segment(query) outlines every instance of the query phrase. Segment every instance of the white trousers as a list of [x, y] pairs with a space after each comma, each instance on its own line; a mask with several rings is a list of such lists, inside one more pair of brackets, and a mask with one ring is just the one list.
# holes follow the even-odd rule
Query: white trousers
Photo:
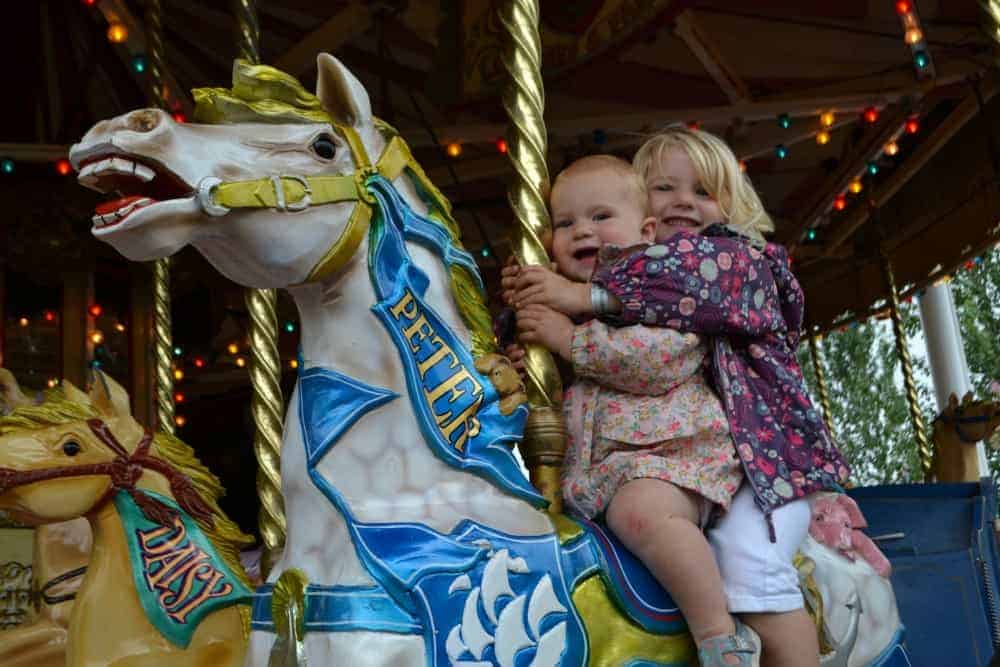
[[767, 522], [764, 514], [756, 503], [751, 485], [744, 483], [734, 497], [729, 511], [707, 531], [707, 537], [716, 555], [731, 613], [782, 612], [792, 611], [804, 607], [804, 601], [799, 588], [798, 574], [792, 563], [794, 555], [807, 534], [811, 517], [810, 505], [807, 498], [795, 500], [773, 511], [772, 516], [777, 542], [770, 542]]

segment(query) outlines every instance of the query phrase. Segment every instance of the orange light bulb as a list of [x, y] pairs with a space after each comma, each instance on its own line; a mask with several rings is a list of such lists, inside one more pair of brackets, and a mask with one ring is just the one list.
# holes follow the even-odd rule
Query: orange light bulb
[[107, 33], [107, 37], [109, 41], [116, 44], [120, 44], [124, 42], [128, 39], [128, 30], [123, 24], [115, 22], [108, 27]]

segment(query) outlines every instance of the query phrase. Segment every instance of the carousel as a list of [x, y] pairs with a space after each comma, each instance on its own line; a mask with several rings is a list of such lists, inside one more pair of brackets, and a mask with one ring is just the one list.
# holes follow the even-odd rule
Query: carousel
[[[559, 484], [567, 442], [561, 374], [547, 349], [527, 344], [521, 374], [497, 346], [503, 266], [550, 266], [549, 178], [580, 157], [604, 153], [629, 159], [650, 135], [679, 124], [724, 138], [765, 203], [805, 294], [804, 338], [815, 383], [816, 419], [834, 431], [822, 357], [824, 335], [875, 316], [890, 320], [911, 419], [920, 483], [845, 487], [813, 496], [811, 527], [794, 560], [824, 666], [987, 666], [1000, 649], [997, 495], [985, 452], [1000, 421], [998, 397], [974, 396], [948, 276], [1000, 243], [1000, 4], [996, 0], [836, 2], [462, 0], [456, 3], [353, 1], [44, 0], [11, 8], [21, 66], [4, 72], [13, 103], [0, 146], [1, 255], [0, 259], [0, 665], [81, 666], [674, 666], [698, 664], [698, 652], [679, 605], [607, 526], [564, 510]], [[939, 415], [924, 422], [902, 309], [916, 300]]]

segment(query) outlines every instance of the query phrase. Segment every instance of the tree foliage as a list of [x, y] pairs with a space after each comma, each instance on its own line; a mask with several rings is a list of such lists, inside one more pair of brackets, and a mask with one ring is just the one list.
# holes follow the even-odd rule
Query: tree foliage
[[[852, 484], [867, 485], [922, 480], [912, 422], [890, 320], [873, 319], [834, 331], [822, 339], [820, 350], [829, 397], [834, 435], [853, 468]], [[971, 270], [959, 272], [951, 283], [965, 346], [965, 350], [975, 394], [979, 398], [990, 397], [990, 383], [1000, 378], [1000, 248], [994, 248]], [[917, 387], [918, 401], [929, 439], [932, 419], [937, 412], [917, 303], [903, 303], [901, 311]], [[813, 364], [807, 345], [801, 345], [799, 357], [809, 389], [818, 404], [819, 398]], [[1000, 452], [990, 451], [989, 455], [994, 476], [1000, 471]]]

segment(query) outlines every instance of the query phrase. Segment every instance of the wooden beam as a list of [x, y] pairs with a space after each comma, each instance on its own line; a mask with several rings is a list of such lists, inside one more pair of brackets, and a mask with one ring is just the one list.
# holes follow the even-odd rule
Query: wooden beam
[[150, 264], [146, 262], [129, 262], [130, 277], [128, 334], [129, 338], [130, 394], [132, 406], [132, 414], [139, 423], [152, 429], [156, 426], [155, 393], [155, 369], [153, 313], [154, 309], [154, 288]]
[[46, 104], [48, 108], [49, 121], [47, 138], [52, 139], [59, 136], [62, 123], [62, 106], [58, 73], [56, 65], [56, 55], [54, 47], [50, 13], [49, 14], [50, 3], [44, 2], [39, 3], [41, 30], [45, 67], [45, 79], [47, 95]]
[[68, 156], [70, 145], [48, 144], [4, 143], [0, 143], [0, 154], [16, 161], [31, 162], [51, 162]]
[[[604, 128], [613, 131], [634, 131], [697, 119], [706, 125], [725, 124], [739, 118], [747, 122], [771, 119], [781, 113], [787, 113], [792, 116], [816, 116], [823, 111], [830, 110], [842, 114], [857, 113], [869, 105], [883, 106], [896, 103], [905, 98], [922, 96], [926, 87], [912, 81], [912, 72], [906, 72], [908, 83], [902, 83], [902, 77], [885, 76], [889, 80], [896, 80], [896, 87], [889, 87], [891, 82], [879, 92], [864, 91], [830, 94], [824, 94], [823, 90], [811, 90], [798, 94], [775, 96], [732, 105], [682, 109], [661, 109], [627, 113], [608, 114], [570, 118], [547, 119], [547, 130], [551, 136], [575, 136], [591, 132], [596, 128]], [[435, 131], [440, 140], [479, 143], [492, 141], [506, 132], [506, 126], [498, 123], [483, 123], [436, 127]], [[942, 86], [962, 80], [983, 69], [979, 64], [960, 63], [950, 68], [941, 67], [935, 84]], [[428, 137], [418, 128], [402, 128], [401, 132], [415, 139], [415, 145], [429, 145]]]
[[793, 222], [786, 228], [779, 230], [779, 239], [786, 244], [795, 243], [806, 229], [819, 216], [826, 212], [832, 204], [835, 197], [846, 189], [848, 185], [865, 167], [868, 161], [880, 154], [882, 149], [899, 130], [901, 125], [905, 122], [910, 112], [906, 105], [897, 104], [883, 110], [875, 128], [868, 131], [859, 143], [853, 147], [849, 154], [840, 160], [837, 168], [802, 206], [789, 215]]
[[[136, 55], [144, 54], [146, 50], [146, 38], [143, 26], [127, 7], [124, 0], [102, 0], [96, 6], [109, 23], [118, 22], [124, 24], [130, 36], [124, 45], [120, 45], [114, 49], [129, 72], [133, 72], [130, 60]], [[193, 106], [165, 63], [164, 70], [161, 74], [162, 81], [167, 93], [168, 100], [177, 102], [184, 114], [190, 117]]]
[[339, 11], [313, 31], [307, 34], [287, 51], [275, 60], [275, 67], [295, 76], [303, 74], [315, 63], [317, 54], [322, 51], [334, 53], [358, 34], [365, 32], [372, 24], [373, 15], [369, 6], [358, 3], [351, 3]]
[[87, 387], [87, 359], [92, 347], [88, 334], [89, 317], [88, 308], [93, 300], [93, 273], [88, 269], [80, 269], [64, 273], [62, 291], [62, 304], [60, 321], [61, 351], [61, 377], [68, 380], [81, 389]]
[[692, 9], [686, 9], [676, 17], [674, 32], [685, 44], [733, 104], [750, 101], [751, 95], [748, 86], [724, 58], [714, 41], [705, 32]]
[[[877, 208], [885, 204], [967, 123], [978, 115], [980, 111], [979, 101], [974, 93], [967, 96], [932, 133], [919, 146], [909, 158], [893, 172], [891, 176], [872, 193], [869, 199], [872, 207]], [[852, 236], [856, 230], [868, 220], [870, 213], [870, 207], [857, 207], [845, 220], [838, 222], [836, 230], [830, 237], [826, 247], [826, 256], [832, 256], [836, 248]], [[990, 100], [999, 90], [996, 77], [992, 77], [984, 82], [981, 92], [984, 103]]]

